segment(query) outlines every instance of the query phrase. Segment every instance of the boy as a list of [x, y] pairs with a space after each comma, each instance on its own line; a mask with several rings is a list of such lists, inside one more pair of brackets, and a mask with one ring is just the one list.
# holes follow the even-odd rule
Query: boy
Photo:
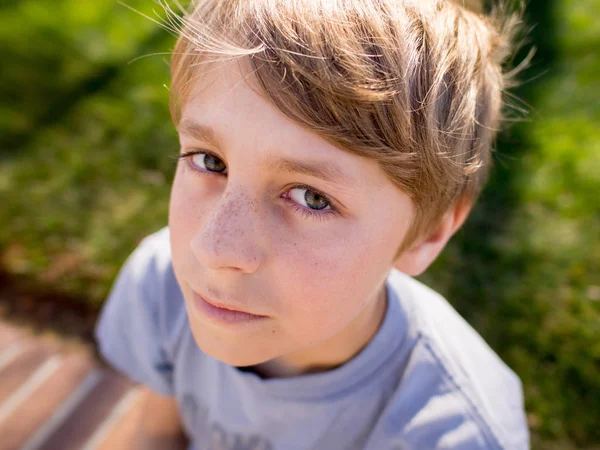
[[443, 298], [412, 278], [425, 270], [464, 221], [485, 179], [505, 83], [499, 64], [507, 54], [507, 29], [452, 2], [437, 0], [205, 0], [186, 17], [172, 59], [171, 113], [180, 137], [179, 161], [171, 193], [169, 226], [145, 239], [123, 265], [95, 331], [103, 354], [119, 370], [148, 387], [138, 438], [142, 448], [188, 448], [244, 450], [367, 449], [527, 449], [528, 439], [520, 381]]

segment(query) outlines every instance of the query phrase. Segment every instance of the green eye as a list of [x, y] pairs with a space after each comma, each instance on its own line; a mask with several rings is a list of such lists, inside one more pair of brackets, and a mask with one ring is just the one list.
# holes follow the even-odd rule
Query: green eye
[[191, 156], [192, 163], [201, 169], [212, 172], [220, 173], [224, 173], [227, 168], [224, 162], [220, 159], [210, 154], [206, 153], [198, 153]]
[[307, 205], [309, 207], [312, 209], [319, 210], [325, 209], [330, 204], [324, 197], [317, 193], [313, 191], [307, 189], [305, 192], [304, 198]]
[[304, 187], [300, 186], [292, 189], [289, 192], [289, 196], [293, 201], [307, 209], [314, 210], [324, 210], [330, 208], [330, 203], [328, 199], [322, 195], [308, 187]]

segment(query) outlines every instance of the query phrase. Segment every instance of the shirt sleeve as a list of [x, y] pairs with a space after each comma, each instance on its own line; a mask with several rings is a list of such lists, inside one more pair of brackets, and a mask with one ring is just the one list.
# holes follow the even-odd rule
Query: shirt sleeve
[[167, 396], [173, 396], [173, 362], [167, 352], [161, 325], [161, 304], [164, 291], [161, 287], [161, 271], [157, 264], [156, 247], [152, 245], [152, 236], [144, 239], [123, 265], [115, 281], [95, 327], [95, 335], [101, 355], [117, 370], [136, 382], [143, 384], [158, 393]]

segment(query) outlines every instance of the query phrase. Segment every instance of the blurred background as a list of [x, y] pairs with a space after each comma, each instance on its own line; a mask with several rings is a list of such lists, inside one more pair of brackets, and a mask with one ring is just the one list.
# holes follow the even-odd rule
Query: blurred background
[[[94, 319], [121, 264], [143, 237], [166, 225], [169, 189], [173, 175], [178, 142], [168, 114], [169, 54], [175, 38], [152, 22], [113, 0], [78, 1], [74, 0], [0, 0], [0, 319], [53, 329], [59, 334], [89, 340]], [[525, 20], [533, 29], [519, 61], [533, 44], [537, 49], [532, 65], [520, 76], [524, 83], [513, 92], [519, 99], [511, 102], [529, 112], [500, 136], [492, 179], [470, 219], [422, 280], [444, 294], [523, 380], [533, 449], [600, 449], [600, 19], [600, 0], [529, 0]], [[150, 0], [126, 0], [127, 4], [153, 17], [162, 9]]]

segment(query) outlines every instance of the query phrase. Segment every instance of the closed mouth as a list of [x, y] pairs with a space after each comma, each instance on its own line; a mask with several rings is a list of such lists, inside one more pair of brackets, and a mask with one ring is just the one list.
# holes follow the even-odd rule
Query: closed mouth
[[228, 311], [241, 313], [259, 317], [266, 317], [266, 316], [253, 313], [250, 312], [241, 308], [236, 307], [231, 305], [215, 301], [195, 291], [193, 291], [195, 295], [200, 297], [207, 303], [208, 303], [214, 307]]

